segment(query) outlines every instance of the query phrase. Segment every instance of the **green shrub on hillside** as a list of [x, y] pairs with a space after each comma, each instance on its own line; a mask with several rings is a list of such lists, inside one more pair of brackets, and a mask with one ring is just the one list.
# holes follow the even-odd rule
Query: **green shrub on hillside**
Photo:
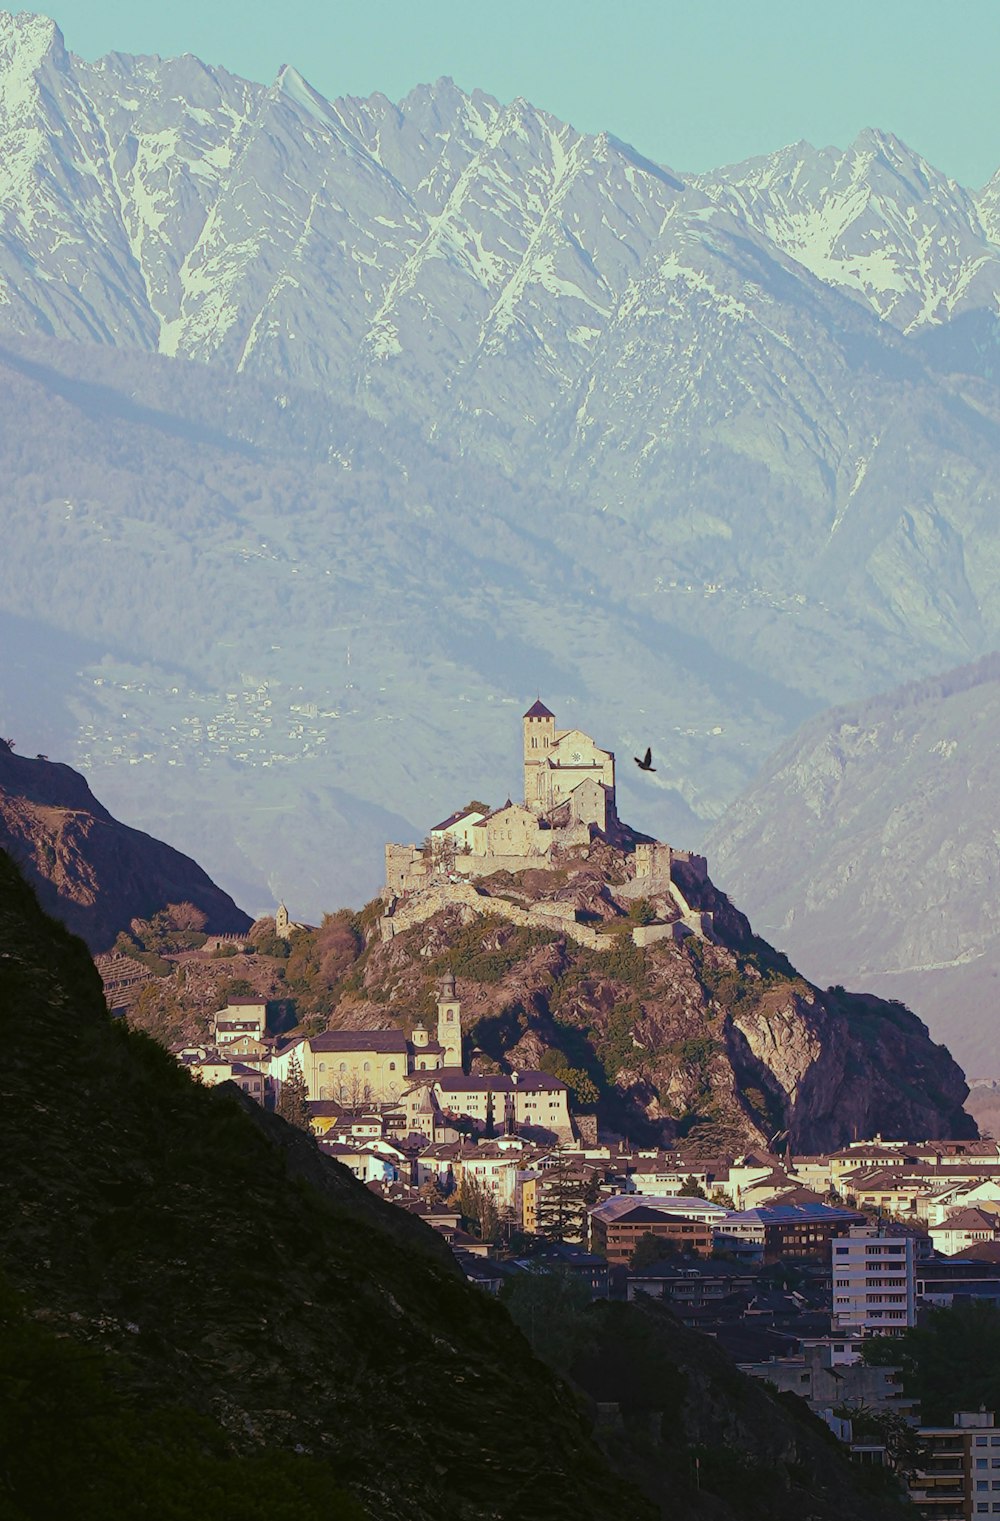
[[486, 915], [461, 928], [450, 946], [432, 961], [430, 969], [436, 977], [450, 971], [456, 976], [483, 983], [497, 983], [536, 947], [552, 943], [559, 937], [549, 930], [528, 926], [510, 926], [496, 915]]

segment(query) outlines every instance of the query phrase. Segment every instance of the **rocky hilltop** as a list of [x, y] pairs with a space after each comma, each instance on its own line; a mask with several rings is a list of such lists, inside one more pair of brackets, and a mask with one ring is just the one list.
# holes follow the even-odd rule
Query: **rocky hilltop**
[[[548, 1070], [568, 1082], [573, 1112], [629, 1139], [684, 1145], [705, 1155], [766, 1145], [779, 1135], [798, 1151], [834, 1148], [858, 1136], [962, 1136], [976, 1133], [962, 1106], [967, 1091], [960, 1068], [915, 1015], [897, 1002], [813, 985], [761, 938], [695, 862], [674, 856], [670, 882], [636, 879], [634, 850], [622, 828], [618, 846], [596, 838], [589, 847], [557, 848], [547, 865], [460, 881], [440, 877], [400, 898], [327, 917], [319, 930], [295, 936], [285, 960], [256, 954], [252, 972], [259, 997], [281, 998], [310, 1034], [329, 1027], [411, 1027], [432, 1015], [438, 978], [453, 973], [461, 1003], [466, 1064], [479, 1071]], [[135, 1019], [163, 1039], [204, 1038], [211, 1006], [198, 1007], [191, 977], [182, 991], [168, 978], [160, 995], [148, 988]]]
[[[666, 1516], [679, 1521], [880, 1521], [905, 1512], [889, 1495], [865, 1493], [864, 1479], [805, 1408], [740, 1376], [720, 1351], [654, 1305], [595, 1304], [576, 1314], [572, 1390], [538, 1361], [500, 1303], [465, 1282], [443, 1240], [420, 1222], [375, 1197], [304, 1135], [252, 1106], [233, 1088], [203, 1089], [147, 1038], [109, 1020], [85, 947], [44, 915], [8, 857], [0, 850], [0, 1022], [5, 1052], [0, 1081], [0, 1367], [0, 1424], [7, 1437], [2, 1485], [10, 1513], [34, 1521], [60, 1513], [91, 1521], [136, 1511], [196, 1521], [265, 1516], [284, 1521], [599, 1521]], [[595, 1413], [610, 1400], [621, 1414], [600, 1445]]]
[[855, 981], [913, 1004], [938, 1038], [945, 1041], [971, 1075], [997, 1077], [996, 1005], [1000, 960], [1000, 924], [997, 907], [1000, 853], [993, 801], [1000, 793], [1000, 656], [994, 656], [811, 719], [771, 760], [753, 786], [727, 811], [707, 842], [720, 877], [768, 936], [778, 941], [813, 978]]
[[205, 917], [205, 928], [213, 933], [244, 932], [252, 922], [193, 860], [153, 837], [117, 821], [94, 796], [84, 778], [67, 765], [16, 755], [7, 742], [0, 741], [0, 845], [19, 863], [46, 909], [84, 939], [94, 953], [107, 950], [135, 916], [147, 920], [170, 904], [190, 904]]

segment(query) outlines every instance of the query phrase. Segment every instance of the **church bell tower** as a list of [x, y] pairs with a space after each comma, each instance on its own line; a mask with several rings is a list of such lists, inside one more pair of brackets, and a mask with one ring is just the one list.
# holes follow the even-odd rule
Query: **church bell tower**
[[441, 1065], [445, 1068], [462, 1068], [462, 1033], [460, 1003], [456, 992], [454, 976], [449, 972], [439, 981], [437, 1002], [438, 1020], [438, 1042], [442, 1048]]
[[524, 801], [527, 808], [540, 812], [546, 811], [551, 804], [549, 793], [549, 774], [548, 757], [555, 740], [554, 714], [538, 699], [523, 717], [524, 767]]

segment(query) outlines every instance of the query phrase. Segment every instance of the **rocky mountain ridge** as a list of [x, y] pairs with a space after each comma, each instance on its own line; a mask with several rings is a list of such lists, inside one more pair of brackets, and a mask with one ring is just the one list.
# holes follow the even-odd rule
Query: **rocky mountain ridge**
[[[686, 900], [711, 926], [708, 939], [692, 934], [652, 940], [657, 921], [680, 927], [680, 913], [670, 894], [639, 900], [628, 893], [629, 855], [604, 845], [595, 852], [560, 851], [552, 871], [526, 872], [478, 884], [485, 895], [477, 908], [463, 899], [370, 949], [330, 1019], [336, 1025], [386, 1004], [419, 1011], [430, 997], [429, 973], [448, 969], [456, 975], [471, 1046], [506, 1070], [522, 1066], [569, 1070], [581, 1091], [596, 1092], [598, 1117], [607, 1128], [669, 1145], [681, 1140], [708, 1153], [766, 1145], [778, 1133], [786, 1133], [793, 1150], [817, 1151], [845, 1144], [856, 1135], [968, 1134], [974, 1129], [961, 1107], [966, 1091], [961, 1072], [944, 1047], [933, 1045], [920, 1021], [903, 1006], [835, 987], [823, 992], [800, 977], [788, 961], [752, 933], [748, 920], [706, 879], [677, 863], [673, 868]], [[502, 900], [567, 909], [605, 931], [605, 950], [581, 945], [574, 931], [512, 925], [490, 910], [490, 894]]]
[[722, 817], [708, 844], [719, 877], [764, 930], [816, 979], [856, 982], [885, 996], [903, 998], [927, 1021], [935, 1038], [945, 1041], [971, 1077], [996, 1075], [996, 993], [1000, 959], [995, 902], [1000, 860], [992, 803], [1000, 786], [1000, 656], [991, 655], [978, 662], [812, 719], [773, 757], [756, 782]]
[[[643, 828], [694, 844], [777, 741], [812, 711], [978, 655], [1000, 641], [997, 517], [1000, 399], [994, 378], [997, 181], [973, 196], [886, 133], [863, 133], [849, 150], [794, 148], [698, 177], [655, 164], [608, 134], [584, 135], [524, 101], [505, 104], [442, 80], [402, 100], [325, 100], [291, 67], [267, 89], [187, 58], [81, 60], [68, 53], [52, 21], [0, 15], [1, 367], [13, 404], [0, 426], [0, 514], [12, 552], [0, 583], [0, 615], [29, 622], [26, 694], [3, 692], [9, 732], [23, 734], [49, 641], [81, 643], [59, 670], [67, 707], [59, 735], [29, 733], [31, 748], [73, 750], [113, 806], [195, 851], [193, 797], [206, 798], [211, 870], [255, 910], [301, 885], [304, 915], [372, 892], [355, 840], [423, 833], [450, 793], [455, 734], [482, 762], [482, 795], [504, 795], [503, 707], [542, 685], [566, 707], [584, 703], [610, 744], [654, 746], [661, 764], [628, 804]], [[306, 863], [317, 813], [332, 836], [323, 876]], [[400, 723], [408, 737], [405, 757], [382, 737]]]
[[253, 922], [192, 860], [166, 844], [115, 820], [93, 795], [84, 778], [64, 764], [14, 754], [5, 741], [0, 741], [0, 846], [19, 864], [45, 907], [96, 952], [109, 950], [120, 932], [127, 932], [132, 918], [150, 919], [170, 904], [190, 904], [204, 916], [204, 929], [214, 933], [241, 933]]
[[[833, 1149], [860, 1135], [925, 1138], [975, 1133], [962, 1104], [968, 1090], [947, 1049], [933, 1044], [924, 1025], [901, 1004], [833, 987], [821, 992], [752, 931], [748, 922], [699, 870], [675, 860], [673, 884], [688, 906], [682, 914], [676, 892], [662, 884], [649, 895], [639, 895], [629, 848], [596, 841], [590, 848], [558, 847], [549, 866], [479, 878], [475, 885], [442, 882], [410, 892], [389, 916], [376, 900], [361, 913], [330, 915], [318, 930], [294, 939], [289, 956], [275, 961], [258, 950], [251, 969], [258, 996], [279, 999], [285, 1016], [307, 1034], [338, 1027], [412, 1029], [417, 1020], [432, 1017], [438, 978], [451, 972], [461, 1001], [466, 1062], [476, 1071], [548, 1070], [568, 1082], [572, 1109], [596, 1117], [602, 1132], [711, 1155], [766, 1147], [780, 1134], [797, 1151]], [[204, 1039], [211, 1010], [197, 990], [167, 977], [160, 988], [147, 988], [128, 1018], [163, 1040]]]

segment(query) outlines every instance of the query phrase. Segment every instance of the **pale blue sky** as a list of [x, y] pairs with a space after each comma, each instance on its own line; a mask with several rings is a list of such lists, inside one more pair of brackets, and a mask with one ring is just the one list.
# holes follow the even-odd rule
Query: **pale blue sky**
[[697, 170], [767, 152], [800, 138], [844, 146], [866, 125], [893, 131], [943, 171], [972, 188], [982, 184], [1000, 165], [1000, 0], [714, 0], [617, 0], [493, 0], [248, 0], [54, 0], [49, 8], [72, 50], [90, 59], [108, 51], [194, 54], [250, 78], [270, 83], [282, 62], [292, 63], [327, 97], [381, 91], [397, 100], [415, 84], [449, 74], [465, 89], [481, 88], [505, 101], [519, 95], [586, 131], [609, 130], [652, 158], [680, 169]]

